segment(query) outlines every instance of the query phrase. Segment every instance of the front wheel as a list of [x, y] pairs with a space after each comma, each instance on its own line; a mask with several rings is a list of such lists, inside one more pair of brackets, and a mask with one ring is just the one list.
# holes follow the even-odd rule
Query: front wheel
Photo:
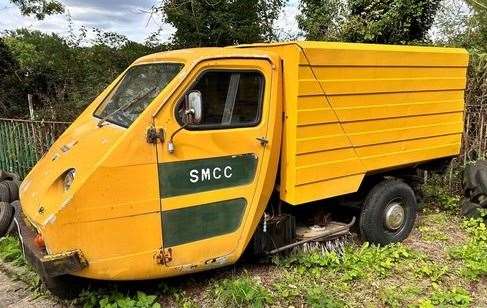
[[364, 206], [361, 213], [360, 224], [360, 229], [362, 237], [366, 240], [372, 243], [384, 245], [396, 242], [400, 242], [407, 238], [413, 228], [416, 217], [417, 203], [413, 189], [403, 181], [395, 179], [389, 179], [381, 182], [372, 188], [366, 198]]

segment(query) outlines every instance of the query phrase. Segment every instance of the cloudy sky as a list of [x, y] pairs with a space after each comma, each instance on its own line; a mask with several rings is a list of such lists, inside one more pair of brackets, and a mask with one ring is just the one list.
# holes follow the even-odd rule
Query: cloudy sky
[[[66, 8], [66, 12], [71, 16], [75, 29], [83, 25], [89, 28], [94, 27], [107, 31], [115, 32], [123, 34], [132, 40], [142, 42], [150, 34], [157, 30], [162, 26], [161, 40], [168, 40], [172, 34], [173, 30], [170, 26], [162, 24], [157, 18], [151, 18], [147, 12], [157, 0], [62, 0]], [[22, 27], [40, 30], [46, 32], [53, 32], [61, 34], [66, 34], [68, 29], [67, 16], [65, 15], [48, 16], [42, 21], [38, 21], [34, 18], [21, 16], [18, 9], [7, 0], [0, 0], [0, 32], [14, 29]], [[297, 11], [298, 0], [288, 0], [288, 4], [282, 13], [280, 18], [277, 23], [278, 27], [289, 33], [297, 33], [297, 25], [295, 18]]]

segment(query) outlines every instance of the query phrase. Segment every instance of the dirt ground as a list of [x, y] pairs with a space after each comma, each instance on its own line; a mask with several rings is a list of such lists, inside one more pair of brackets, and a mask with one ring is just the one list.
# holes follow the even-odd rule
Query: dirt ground
[[55, 301], [44, 296], [40, 296], [31, 291], [30, 287], [21, 281], [8, 276], [7, 274], [0, 269], [0, 308], [20, 308], [31, 307], [35, 308], [54, 307], [63, 307]]

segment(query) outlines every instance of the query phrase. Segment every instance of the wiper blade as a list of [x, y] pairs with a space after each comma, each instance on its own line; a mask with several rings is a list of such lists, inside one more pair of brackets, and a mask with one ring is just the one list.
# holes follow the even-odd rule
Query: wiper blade
[[151, 93], [157, 89], [157, 86], [152, 88], [144, 94], [128, 102], [112, 112], [100, 119], [97, 125], [100, 128], [104, 126], [103, 124], [111, 117], [117, 113], [123, 110], [125, 110], [146, 97]]

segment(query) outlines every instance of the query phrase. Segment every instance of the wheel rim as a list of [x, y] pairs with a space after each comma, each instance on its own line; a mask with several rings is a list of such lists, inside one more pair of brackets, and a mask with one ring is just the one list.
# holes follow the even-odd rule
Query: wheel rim
[[405, 219], [405, 211], [403, 203], [401, 199], [395, 199], [390, 202], [387, 206], [385, 210], [385, 219], [384, 223], [387, 229], [392, 230], [390, 231], [395, 231], [401, 228], [404, 223]]

